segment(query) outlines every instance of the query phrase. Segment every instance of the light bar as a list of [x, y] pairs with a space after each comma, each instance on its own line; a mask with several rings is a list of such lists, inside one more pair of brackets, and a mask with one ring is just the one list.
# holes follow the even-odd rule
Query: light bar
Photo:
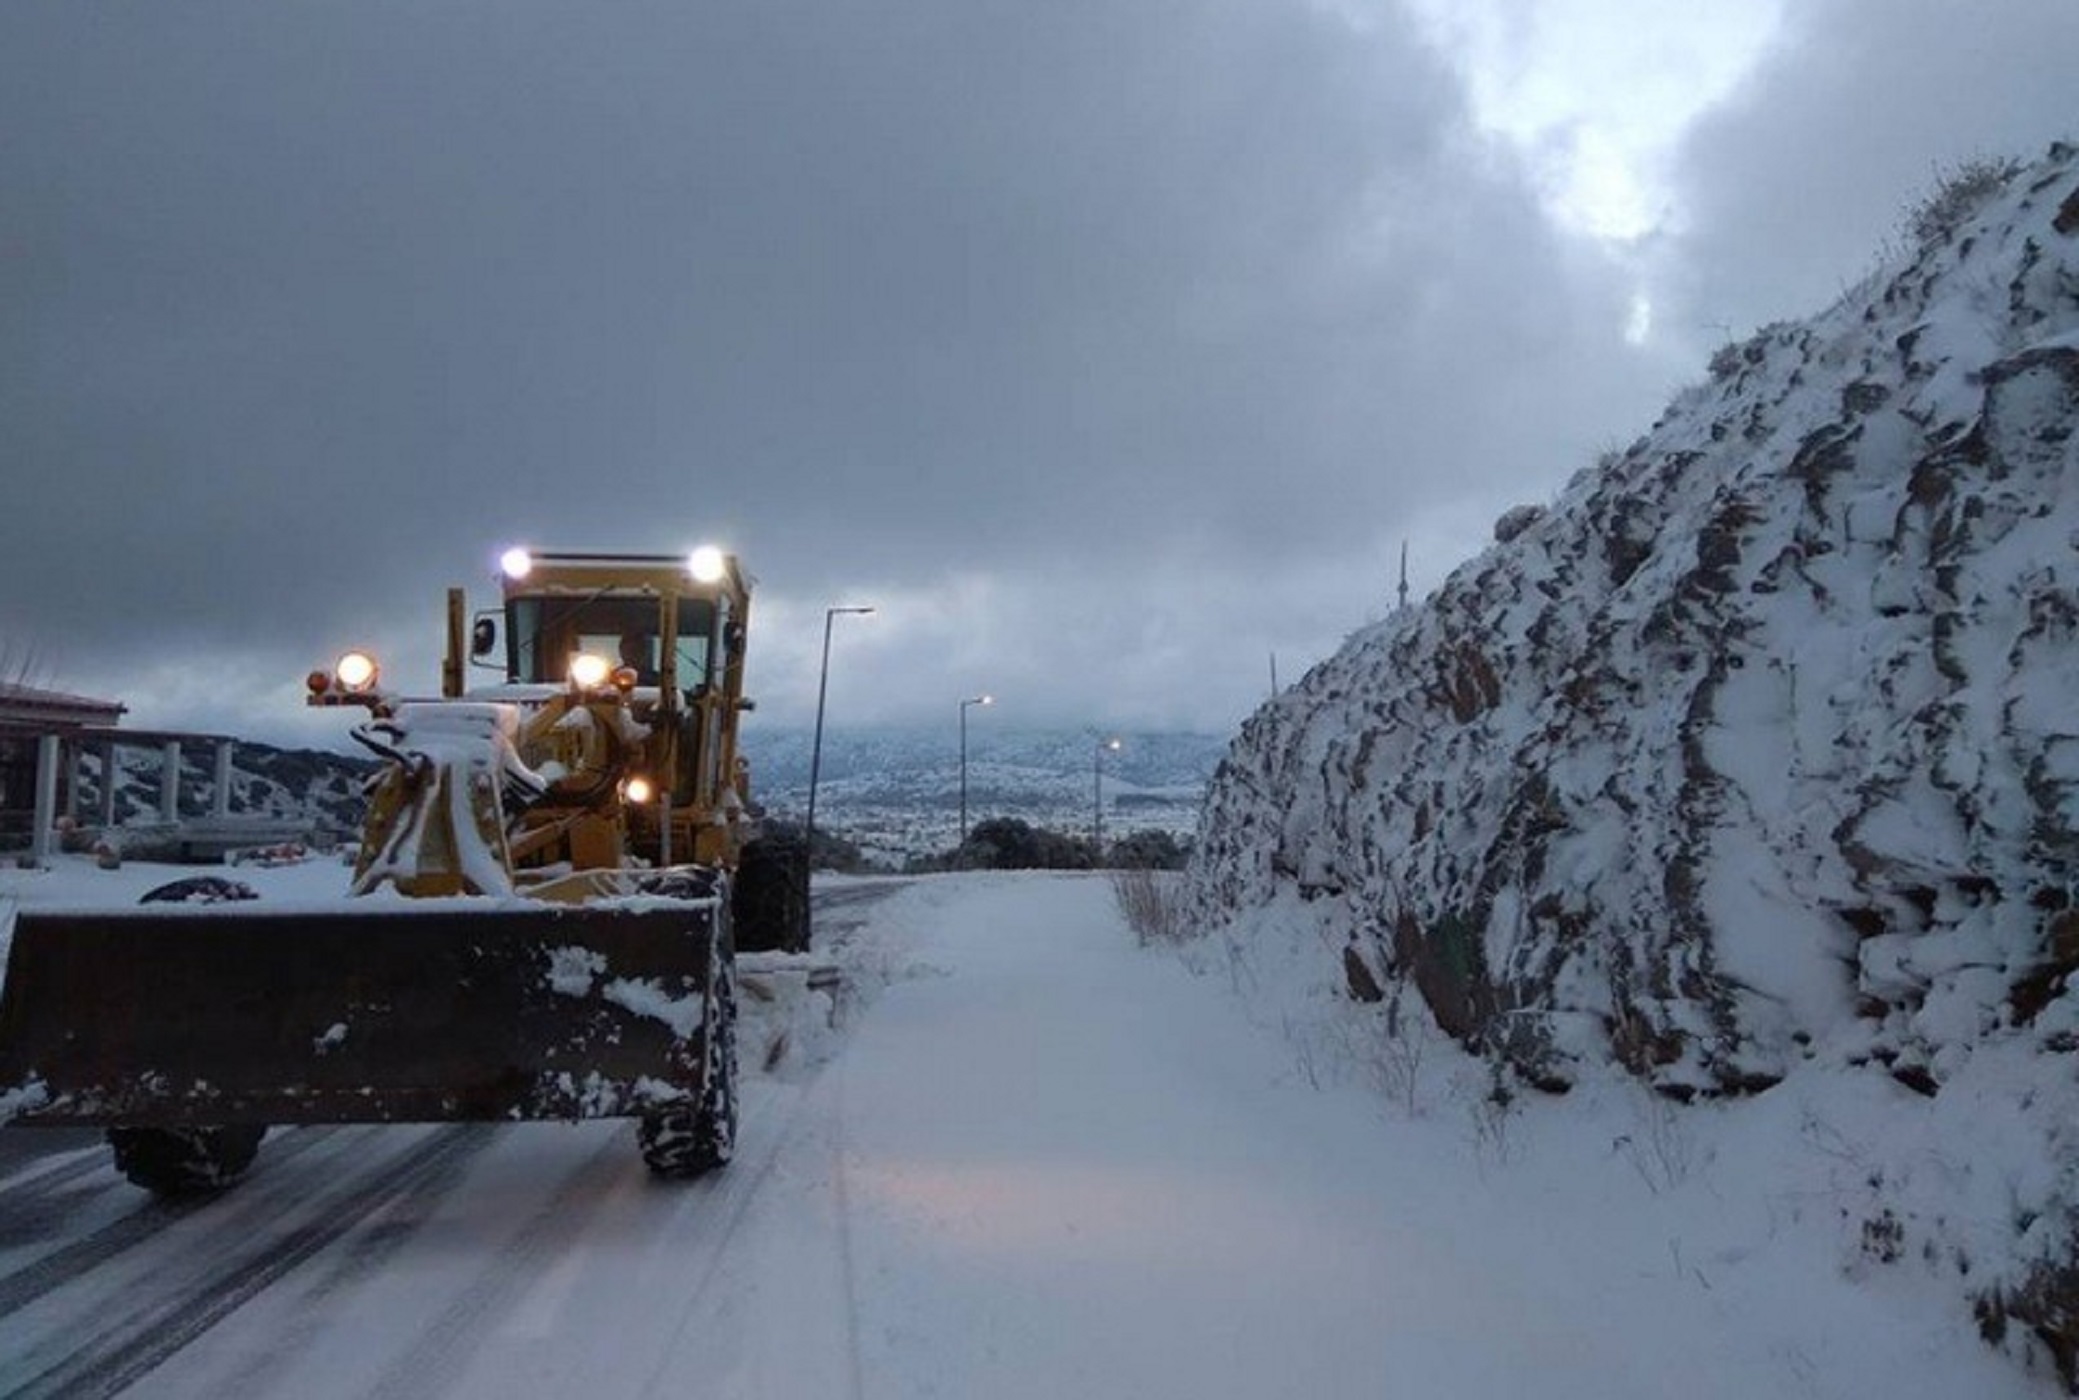
[[711, 545], [705, 545], [692, 550], [687, 559], [687, 569], [690, 576], [698, 583], [711, 584], [722, 580], [727, 570], [726, 557], [720, 549]]

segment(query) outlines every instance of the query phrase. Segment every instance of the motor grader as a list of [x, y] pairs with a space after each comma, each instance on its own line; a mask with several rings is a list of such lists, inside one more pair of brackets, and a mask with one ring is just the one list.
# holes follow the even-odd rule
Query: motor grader
[[[215, 876], [177, 881], [148, 895], [142, 909], [19, 915], [0, 1012], [0, 1103], [13, 1103], [17, 1125], [105, 1125], [120, 1170], [163, 1195], [220, 1188], [248, 1167], [269, 1124], [635, 1118], [641, 1155], [659, 1175], [694, 1175], [728, 1160], [735, 1135], [735, 952], [807, 949], [806, 849], [759, 832], [738, 747], [751, 585], [734, 557], [709, 548], [686, 556], [508, 552], [501, 607], [472, 615], [462, 590], [450, 590], [440, 695], [415, 699], [390, 689], [374, 659], [358, 651], [308, 678], [310, 704], [366, 709], [352, 736], [381, 758], [344, 901], [281, 909]], [[489, 685], [469, 685], [472, 670], [496, 672]]]

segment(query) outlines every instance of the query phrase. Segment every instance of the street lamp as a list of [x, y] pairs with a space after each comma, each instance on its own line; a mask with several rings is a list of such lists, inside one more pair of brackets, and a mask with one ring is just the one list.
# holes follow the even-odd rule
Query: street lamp
[[987, 706], [993, 704], [993, 696], [985, 694], [959, 701], [960, 739], [959, 799], [960, 803], [960, 847], [964, 848], [968, 832], [967, 805], [967, 710], [974, 705]]
[[820, 753], [823, 731], [832, 628], [835, 616], [842, 614], [871, 615], [876, 611], [871, 605], [827, 608], [822, 653], [817, 712], [812, 749], [811, 773], [805, 829], [805, 839], [808, 849], [808, 866], [813, 869], [813, 839], [815, 827], [816, 796], [820, 770]]
[[1093, 768], [1094, 800], [1093, 807], [1093, 840], [1096, 862], [1101, 867], [1104, 863], [1102, 840], [1102, 758], [1107, 751], [1117, 752], [1121, 747], [1121, 740], [1115, 737], [1099, 738], [1094, 751]]

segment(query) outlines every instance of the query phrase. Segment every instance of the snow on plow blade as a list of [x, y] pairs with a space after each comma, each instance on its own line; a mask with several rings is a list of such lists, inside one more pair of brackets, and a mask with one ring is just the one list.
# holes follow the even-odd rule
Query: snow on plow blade
[[386, 904], [380, 911], [255, 911], [210, 907], [19, 916], [0, 1011], [0, 1105], [11, 1101], [17, 1122], [165, 1126], [196, 1124], [571, 1119], [633, 1115], [691, 1097], [700, 1091], [703, 1006], [718, 959], [729, 957], [717, 900], [573, 906], [463, 899]]

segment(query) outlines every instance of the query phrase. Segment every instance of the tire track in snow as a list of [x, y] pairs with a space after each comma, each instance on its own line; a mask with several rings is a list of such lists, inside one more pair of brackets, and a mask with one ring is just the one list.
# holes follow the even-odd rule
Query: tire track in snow
[[0, 1194], [12, 1203], [55, 1190], [67, 1183], [89, 1174], [108, 1163], [105, 1145], [100, 1148], [80, 1148], [46, 1165], [27, 1168], [16, 1176], [0, 1183]]
[[[840, 1234], [838, 1241], [845, 1305], [846, 1387], [851, 1400], [861, 1400], [865, 1389], [859, 1330], [859, 1312], [849, 1219], [849, 1202], [843, 1167], [844, 1074], [841, 1051], [835, 1076], [818, 1073], [802, 1086], [786, 1091], [791, 1099], [770, 1141], [758, 1146], [756, 1170], [746, 1174], [742, 1157], [721, 1173], [696, 1183], [703, 1191], [688, 1198], [687, 1210], [698, 1206], [711, 1214], [693, 1230], [678, 1235], [688, 1256], [703, 1259], [700, 1273], [679, 1311], [679, 1320], [640, 1391], [642, 1395], [675, 1394], [683, 1387], [672, 1382], [672, 1365], [722, 1274], [727, 1251], [766, 1182], [774, 1175], [781, 1161], [803, 1135], [813, 1107], [825, 1093], [835, 1096], [835, 1126], [832, 1169]], [[831, 911], [877, 904], [913, 882], [904, 880], [816, 893], [813, 906], [822, 930], [821, 916]], [[865, 925], [863, 912], [856, 920], [839, 924], [834, 931], [841, 936]]]
[[151, 1200], [106, 1226], [40, 1258], [0, 1280], [0, 1318], [7, 1317], [211, 1203], [207, 1197], [174, 1200]]
[[615, 1183], [644, 1183], [630, 1168], [633, 1148], [626, 1133], [617, 1132], [607, 1137], [539, 1206], [521, 1233], [506, 1242], [482, 1268], [479, 1282], [451, 1302], [408, 1349], [390, 1364], [369, 1394], [376, 1400], [408, 1400], [443, 1391], [486, 1341], [491, 1328], [516, 1298], [541, 1281], [543, 1261], [571, 1248], [586, 1235], [588, 1226], [613, 1198]]
[[840, 1064], [835, 1077], [831, 1141], [831, 1167], [845, 1314], [848, 1391], [851, 1400], [864, 1400], [865, 1388], [861, 1338], [860, 1308], [846, 1159], [848, 1154], [848, 1066]]
[[793, 1094], [793, 1102], [771, 1140], [761, 1150], [755, 1171], [743, 1172], [741, 1158], [717, 1174], [689, 1184], [697, 1189], [687, 1194], [686, 1210], [701, 1205], [713, 1214], [693, 1230], [674, 1233], [689, 1257], [700, 1256], [704, 1263], [681, 1308], [679, 1322], [663, 1346], [657, 1364], [642, 1386], [641, 1395], [676, 1394], [683, 1389], [683, 1377], [676, 1384], [671, 1380], [673, 1360], [720, 1274], [727, 1249], [763, 1185], [773, 1174], [787, 1147], [799, 1136], [813, 1095], [805, 1090]]
[[814, 895], [813, 904], [818, 913], [851, 905], [873, 903], [885, 898], [914, 882], [909, 879], [897, 879], [818, 892]]
[[[116, 1179], [93, 1180], [95, 1173], [108, 1165], [101, 1160], [90, 1160], [57, 1169], [18, 1189], [0, 1191], [0, 1251], [30, 1251], [41, 1245], [49, 1247], [51, 1241], [63, 1241], [68, 1232], [77, 1233], [84, 1208], [115, 1193]], [[0, 1283], [0, 1297], [4, 1297], [4, 1283]]]
[[[37, 1259], [0, 1280], [0, 1318], [5, 1318], [222, 1198], [218, 1194], [174, 1199], [144, 1198], [136, 1210]], [[268, 1172], [309, 1150], [337, 1129], [327, 1128], [301, 1131], [264, 1159]], [[63, 1197], [45, 1204], [52, 1209], [67, 1209], [71, 1203]], [[136, 1190], [113, 1177], [105, 1189]], [[81, 1165], [89, 1172], [108, 1165], [98, 1158]], [[60, 1170], [67, 1180], [81, 1173]], [[16, 1204], [10, 1192], [10, 1212]]]
[[435, 1206], [459, 1183], [474, 1157], [459, 1155], [444, 1158], [417, 1180], [408, 1200], [396, 1195], [363, 1216], [363, 1228], [330, 1257], [323, 1268], [298, 1295], [295, 1320], [273, 1338], [266, 1350], [217, 1383], [217, 1393], [231, 1396], [268, 1392], [270, 1379], [286, 1371], [324, 1334], [330, 1321], [320, 1305], [346, 1287], [380, 1270], [430, 1220]]
[[138, 1380], [264, 1289], [346, 1234], [380, 1205], [446, 1170], [452, 1161], [474, 1155], [491, 1141], [489, 1125], [465, 1124], [441, 1131], [381, 1166], [373, 1177], [334, 1193], [304, 1222], [283, 1235], [249, 1236], [233, 1262], [198, 1293], [130, 1313], [86, 1339], [70, 1353], [9, 1393], [10, 1400], [62, 1396], [79, 1400], [103, 1400]]
[[872, 907], [888, 898], [912, 882], [904, 880], [820, 892], [813, 897], [813, 925], [817, 938], [825, 942], [842, 941], [845, 936], [856, 932], [865, 925]]

